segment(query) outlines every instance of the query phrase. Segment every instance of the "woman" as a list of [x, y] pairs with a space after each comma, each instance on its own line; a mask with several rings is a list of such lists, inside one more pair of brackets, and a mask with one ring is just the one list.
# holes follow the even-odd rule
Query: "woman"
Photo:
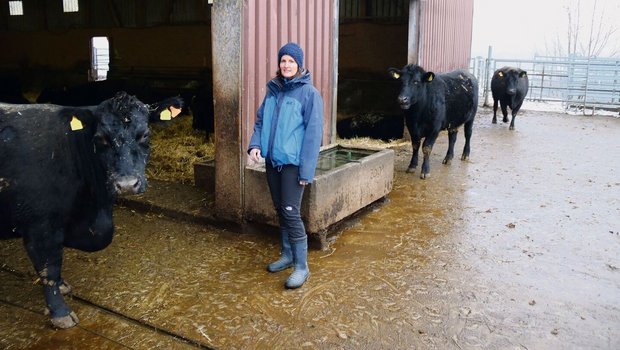
[[278, 214], [280, 229], [281, 254], [279, 259], [267, 266], [268, 271], [275, 272], [293, 267], [293, 271], [285, 283], [286, 288], [297, 288], [303, 285], [309, 275], [307, 260], [307, 238], [304, 225], [301, 219], [300, 210], [304, 187], [312, 182], [316, 166], [321, 143], [323, 122], [323, 103], [320, 94], [312, 84], [310, 72], [303, 68], [303, 50], [295, 43], [287, 43], [278, 52], [279, 68], [274, 79], [268, 82], [266, 95], [258, 110], [253, 135], [249, 143], [248, 152], [251, 160], [258, 162], [261, 156], [265, 158], [266, 175], [273, 203]]

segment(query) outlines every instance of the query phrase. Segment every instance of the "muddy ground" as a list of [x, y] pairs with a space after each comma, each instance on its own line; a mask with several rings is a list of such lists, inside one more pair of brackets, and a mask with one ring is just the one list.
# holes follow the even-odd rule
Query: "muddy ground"
[[[398, 147], [394, 188], [385, 201], [349, 224], [327, 250], [314, 250], [309, 253], [310, 280], [297, 291], [282, 288], [289, 272], [267, 273], [264, 266], [278, 254], [277, 239], [273, 232], [235, 232], [120, 207], [115, 210], [117, 233], [110, 247], [94, 254], [66, 250], [63, 276], [73, 285], [75, 297], [68, 301], [82, 320], [79, 326], [69, 330], [53, 330], [44, 314], [41, 287], [32, 284], [32, 270], [19, 241], [0, 241], [0, 348], [9, 349], [163, 349], [206, 348], [241, 349], [620, 349], [620, 118], [575, 116], [527, 110], [518, 117], [514, 132], [505, 124], [492, 125], [490, 111], [482, 108], [476, 119], [470, 161], [454, 160], [450, 166], [441, 165], [448, 137], [442, 134], [433, 150], [430, 179], [403, 172], [411, 154], [410, 147]], [[457, 142], [457, 156], [462, 150], [463, 134]]]

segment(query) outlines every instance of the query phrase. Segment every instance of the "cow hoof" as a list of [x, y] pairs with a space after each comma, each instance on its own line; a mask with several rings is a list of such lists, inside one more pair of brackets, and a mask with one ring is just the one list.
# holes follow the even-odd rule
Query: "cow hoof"
[[59, 289], [62, 295], [64, 296], [72, 293], [72, 288], [66, 281], [62, 280], [61, 281], [59, 285]]
[[495, 119], [493, 119], [492, 122], [492, 124], [497, 124], [497, 120]]
[[51, 321], [52, 325], [57, 328], [61, 329], [65, 329], [70, 328], [76, 326], [79, 322], [79, 320], [77, 316], [74, 312], [69, 313], [71, 314], [62, 317], [52, 318]]
[[461, 158], [462, 161], [466, 161], [469, 157], [467, 155], [463, 155]]
[[442, 163], [447, 165], [451, 164], [451, 159], [444, 159], [442, 162]]
[[516, 128], [514, 126], [510, 126], [509, 129], [509, 130], [513, 130]]
[[430, 177], [430, 173], [425, 173], [427, 174], [421, 173], [420, 177], [421, 179], [425, 179], [429, 177]]
[[502, 121], [503, 123], [507, 123], [508, 121], [508, 119], [503, 119]]
[[415, 167], [409, 167], [406, 171], [406, 173], [414, 173], [415, 171]]

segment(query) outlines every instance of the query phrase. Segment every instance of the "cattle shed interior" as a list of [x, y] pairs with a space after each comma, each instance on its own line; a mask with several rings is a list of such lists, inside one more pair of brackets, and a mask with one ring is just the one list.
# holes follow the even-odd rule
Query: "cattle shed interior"
[[[6, 48], [0, 58], [1, 101], [8, 102], [35, 102], [42, 92], [49, 90], [67, 89], [100, 79], [133, 81], [157, 90], [159, 96], [179, 94], [190, 98], [197, 88], [211, 85], [212, 59], [211, 29], [211, 6], [207, 0], [24, 0], [3, 2], [0, 8], [0, 40]], [[370, 118], [399, 114], [394, 102], [394, 95], [398, 88], [386, 73], [388, 67], [403, 67], [407, 58], [408, 0], [341, 0], [339, 4], [338, 71], [338, 120], [355, 117]], [[107, 46], [97, 45], [103, 39]], [[343, 136], [352, 135], [345, 130]]]

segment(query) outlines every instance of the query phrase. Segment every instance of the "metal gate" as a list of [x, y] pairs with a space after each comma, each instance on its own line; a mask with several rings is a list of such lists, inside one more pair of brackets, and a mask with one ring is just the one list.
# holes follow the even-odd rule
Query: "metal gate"
[[477, 57], [471, 59], [470, 70], [478, 79], [480, 83], [480, 90], [485, 105], [491, 104], [490, 80], [495, 70], [504, 66], [512, 66], [526, 70], [529, 78], [529, 90], [526, 99], [530, 101], [550, 101], [561, 102], [564, 109], [608, 109], [620, 111], [620, 58], [595, 58], [565, 57], [539, 57], [532, 60], [498, 59]]

